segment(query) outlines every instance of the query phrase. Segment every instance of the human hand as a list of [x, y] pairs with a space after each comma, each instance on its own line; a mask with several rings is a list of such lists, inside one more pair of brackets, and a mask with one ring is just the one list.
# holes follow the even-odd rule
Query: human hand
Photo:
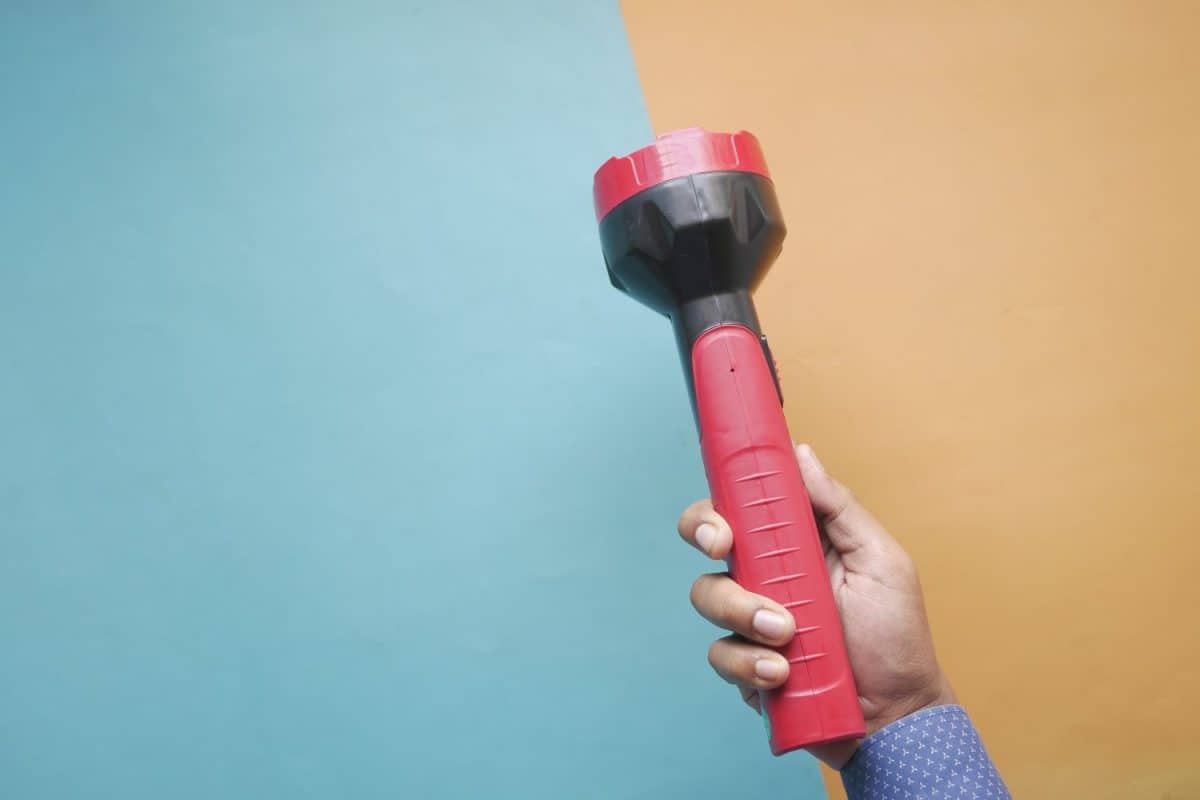
[[[799, 445], [796, 454], [821, 533], [826, 563], [844, 632], [847, 651], [869, 735], [899, 718], [924, 708], [956, 702], [953, 691], [937, 663], [916, 568], [911, 558], [850, 492], [827, 473], [809, 446]], [[760, 711], [759, 693], [782, 685], [788, 676], [789, 663], [773, 648], [786, 644], [794, 636], [795, 624], [792, 615], [776, 602], [741, 588], [726, 572], [702, 575], [691, 587], [691, 603], [704, 618], [732, 633], [715, 641], [709, 649], [708, 660], [719, 676], [738, 687], [745, 703]], [[714, 560], [726, 559], [733, 547], [732, 530], [707, 499], [686, 508], [677, 525], [681, 537]], [[843, 765], [857, 747], [857, 742], [839, 742], [809, 749], [836, 769]]]

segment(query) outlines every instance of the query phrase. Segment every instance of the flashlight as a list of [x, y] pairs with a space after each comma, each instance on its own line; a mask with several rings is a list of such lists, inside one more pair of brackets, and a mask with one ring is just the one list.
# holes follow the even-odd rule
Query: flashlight
[[777, 601], [793, 615], [797, 634], [780, 651], [790, 664], [789, 678], [781, 688], [762, 693], [761, 704], [773, 754], [864, 735], [865, 728], [817, 528], [782, 409], [782, 393], [773, 359], [750, 296], [780, 251], [786, 231], [760, 145], [750, 132], [718, 133], [693, 128], [660, 135], [654, 143], [623, 157], [608, 159], [594, 175], [594, 199], [604, 257], [611, 282], [618, 289], [671, 320], [700, 437], [701, 452], [715, 509], [731, 524], [734, 542], [729, 561], [730, 574], [742, 587]]

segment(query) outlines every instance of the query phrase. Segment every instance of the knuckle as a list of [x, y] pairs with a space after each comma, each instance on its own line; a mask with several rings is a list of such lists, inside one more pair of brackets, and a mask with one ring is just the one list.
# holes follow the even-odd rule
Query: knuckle
[[720, 593], [713, 604], [712, 610], [715, 621], [723, 627], [732, 630], [737, 627], [745, 627], [740, 625], [742, 614], [737, 597], [731, 592], [726, 591]]
[[689, 600], [694, 608], [699, 610], [701, 606], [704, 589], [704, 581], [706, 576], [699, 576], [692, 584], [689, 591]]
[[707, 658], [708, 662], [714, 669], [719, 671], [719, 665], [721, 662], [721, 655], [723, 648], [722, 640], [719, 639], [712, 642], [709, 646], [707, 652]]
[[715, 625], [731, 631], [744, 632], [749, 624], [749, 617], [752, 612], [748, 609], [744, 593], [729, 577], [726, 573], [711, 573], [700, 576], [692, 585], [690, 599], [694, 609]]
[[854, 508], [858, 501], [856, 496], [853, 491], [840, 483], [835, 483], [839, 496], [839, 506], [842, 513], [852, 508]]

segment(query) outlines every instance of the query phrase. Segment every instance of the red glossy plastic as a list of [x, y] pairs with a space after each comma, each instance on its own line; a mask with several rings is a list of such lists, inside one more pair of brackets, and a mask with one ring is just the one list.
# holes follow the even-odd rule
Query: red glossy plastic
[[757, 335], [740, 325], [720, 325], [699, 336], [691, 351], [703, 458], [714, 504], [734, 530], [734, 548], [730, 560], [731, 575], [743, 587], [776, 600], [792, 612], [798, 634], [780, 651], [792, 665], [786, 685], [763, 696], [763, 708], [769, 724], [771, 752], [778, 755], [801, 747], [864, 735], [865, 726], [846, 652], [840, 623], [809, 498], [800, 473], [772, 375]]
[[595, 173], [593, 188], [596, 217], [599, 221], [621, 202], [646, 189], [669, 180], [705, 172], [726, 171], [752, 172], [770, 178], [757, 137], [746, 131], [732, 133], [710, 132], [698, 127], [663, 133], [651, 144], [625, 156], [609, 158]]

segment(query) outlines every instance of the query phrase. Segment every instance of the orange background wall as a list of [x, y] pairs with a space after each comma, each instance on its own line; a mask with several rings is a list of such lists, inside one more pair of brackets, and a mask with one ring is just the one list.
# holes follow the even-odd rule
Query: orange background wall
[[758, 295], [760, 311], [782, 370], [790, 423], [892, 528], [921, 566], [941, 660], [1016, 796], [1024, 798], [1200, 798], [1200, 204], [1200, 3], [830, 4], [756, 1], [625, 0], [622, 7], [655, 131], [691, 126], [754, 130], [763, 141], [791, 231], [782, 257]]

